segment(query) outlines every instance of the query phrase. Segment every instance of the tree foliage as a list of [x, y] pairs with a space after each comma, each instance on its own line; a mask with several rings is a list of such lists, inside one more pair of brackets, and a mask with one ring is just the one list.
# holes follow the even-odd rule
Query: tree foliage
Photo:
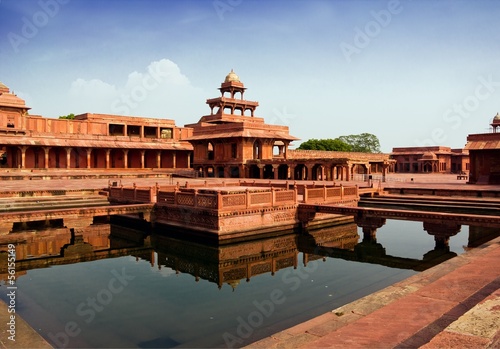
[[346, 143], [342, 141], [338, 139], [311, 139], [305, 142], [301, 143], [298, 149], [307, 150], [315, 150], [338, 151], [351, 151], [351, 146]]
[[333, 139], [311, 139], [305, 142], [301, 143], [298, 149], [307, 150], [316, 150], [339, 151], [355, 152], [376, 153], [380, 153], [380, 144], [378, 139], [375, 135], [367, 133], [363, 133], [356, 135], [351, 135], [343, 136]]
[[376, 153], [381, 153], [380, 147], [380, 143], [378, 139], [375, 135], [368, 133], [362, 133], [358, 135], [339, 136], [339, 139], [344, 142], [351, 146], [351, 151], [355, 152]]
[[75, 119], [75, 116], [72, 112], [71, 114], [60, 116], [59, 115], [59, 119], [69, 119], [71, 120]]

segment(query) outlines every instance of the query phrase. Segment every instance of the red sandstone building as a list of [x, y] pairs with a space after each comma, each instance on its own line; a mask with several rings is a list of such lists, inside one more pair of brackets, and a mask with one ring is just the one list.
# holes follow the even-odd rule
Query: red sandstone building
[[305, 180], [349, 180], [353, 174], [387, 173], [393, 161], [385, 154], [348, 153], [344, 152], [314, 151], [288, 150], [290, 143], [298, 138], [290, 135], [288, 127], [266, 124], [262, 118], [254, 116], [258, 102], [243, 99], [246, 88], [232, 70], [226, 77], [220, 88], [221, 96], [207, 100], [211, 113], [202, 117], [197, 124], [185, 125], [193, 129], [193, 135], [187, 139], [194, 147], [193, 167], [201, 176], [218, 177]]
[[356, 174], [368, 175], [374, 173], [386, 174], [394, 170], [395, 161], [390, 159], [388, 154], [377, 154], [291, 150], [288, 145], [297, 138], [291, 135], [287, 126], [265, 124], [264, 119], [254, 115], [259, 102], [243, 99], [246, 89], [235, 73], [231, 70], [219, 89], [222, 96], [206, 100], [211, 112], [194, 124], [178, 128], [172, 120], [88, 113], [75, 116], [74, 120], [44, 118], [36, 115], [29, 115], [25, 101], [10, 92], [9, 88], [0, 83], [0, 166], [13, 172], [38, 169], [89, 170], [110, 170], [114, 172], [133, 169], [163, 169], [169, 171], [181, 169], [194, 169], [196, 174], [206, 177], [285, 179], [298, 180], [350, 180]]
[[427, 147], [414, 147], [394, 148], [391, 154], [391, 158], [395, 160], [397, 164], [394, 172], [403, 173], [461, 173], [469, 170], [469, 155], [467, 150], [459, 149], [452, 149], [448, 147], [440, 146], [431, 146]]
[[500, 184], [500, 132], [497, 131], [500, 127], [500, 114], [498, 113], [493, 119], [491, 124], [492, 132], [481, 134], [472, 134], [467, 137], [467, 143], [465, 149], [469, 150], [470, 158], [470, 174], [468, 183], [475, 184]]
[[44, 118], [40, 116], [28, 114], [29, 107], [25, 106], [25, 101], [10, 92], [9, 88], [0, 83], [0, 139], [1, 167], [15, 169], [142, 169], [146, 168], [163, 169], [190, 168], [191, 145], [182, 139], [190, 136], [191, 130], [175, 126], [174, 120], [144, 118], [99, 114], [85, 114], [77, 115], [74, 120]]

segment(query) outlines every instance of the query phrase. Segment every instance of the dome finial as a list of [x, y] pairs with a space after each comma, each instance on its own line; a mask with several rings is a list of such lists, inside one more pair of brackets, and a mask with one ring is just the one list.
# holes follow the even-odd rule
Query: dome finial
[[235, 73], [233, 69], [231, 69], [230, 73], [227, 75], [224, 82], [226, 83], [229, 82], [240, 82], [238, 75]]

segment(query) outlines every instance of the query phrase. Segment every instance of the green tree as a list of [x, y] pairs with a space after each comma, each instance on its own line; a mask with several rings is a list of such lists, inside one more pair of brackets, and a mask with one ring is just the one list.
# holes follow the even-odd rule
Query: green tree
[[60, 116], [59, 115], [59, 119], [71, 119], [71, 120], [75, 119], [75, 116], [72, 112], [71, 114]]
[[337, 138], [351, 146], [351, 151], [355, 152], [376, 153], [381, 153], [380, 147], [380, 143], [378, 139], [375, 135], [368, 133], [362, 133], [357, 135], [353, 135], [341, 136]]
[[350, 145], [337, 138], [335, 139], [311, 139], [305, 142], [301, 143], [298, 149], [305, 150], [314, 150], [337, 151], [351, 151]]

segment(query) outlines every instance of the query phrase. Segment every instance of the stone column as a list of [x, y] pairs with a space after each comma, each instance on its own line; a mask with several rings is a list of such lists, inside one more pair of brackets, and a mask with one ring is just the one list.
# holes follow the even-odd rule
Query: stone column
[[186, 152], [187, 160], [187, 167], [190, 168], [191, 168], [191, 160], [189, 152]]
[[461, 225], [451, 222], [425, 222], [424, 220], [423, 225], [424, 230], [428, 232], [428, 234], [433, 235], [435, 240], [435, 249], [449, 249], [449, 238], [457, 234], [461, 229]]
[[161, 168], [161, 150], [158, 150], [156, 154], [156, 160], [157, 168]]
[[279, 170], [278, 172], [279, 165], [273, 164], [272, 166], [273, 170], [274, 178], [276, 181], [278, 178]]
[[108, 169], [110, 168], [110, 155], [111, 149], [106, 149], [105, 160], [105, 166], [106, 164], [105, 168]]
[[[144, 169], [145, 167], [145, 150], [142, 150], [140, 151], [141, 155], [141, 169]], [[142, 128], [141, 129], [142, 131]]]
[[91, 156], [92, 150], [91, 148], [87, 148], [86, 151], [87, 154], [86, 159], [87, 159], [86, 168], [89, 169], [91, 168]]
[[289, 165], [290, 175], [290, 180], [295, 180], [295, 170], [296, 166], [295, 164], [291, 164]]
[[172, 168], [174, 168], [175, 170], [176, 166], [176, 151], [172, 151]]
[[45, 154], [45, 169], [48, 169], [49, 167], [49, 152], [51, 148], [52, 147], [43, 147]]
[[127, 169], [129, 168], [128, 163], [128, 151], [130, 150], [126, 149], [123, 149], [124, 163], [124, 164], [123, 168]]
[[66, 152], [66, 167], [67, 169], [71, 168], [71, 162], [70, 164], [71, 158], [71, 152], [72, 148], [67, 147], [65, 148]]
[[307, 164], [304, 169], [307, 168], [307, 173], [305, 178], [303, 179], [308, 180], [312, 180], [313, 178], [312, 171], [313, 173], [314, 163], [313, 165], [309, 164]]
[[264, 175], [264, 165], [258, 164], [260, 165], [257, 165], [259, 169], [259, 178], [262, 179], [263, 179]]
[[325, 181], [325, 168], [322, 164], [320, 167], [321, 173], [321, 180], [324, 181]]
[[24, 169], [26, 168], [26, 151], [28, 147], [26, 146], [21, 146], [19, 148], [21, 152], [21, 168]]

